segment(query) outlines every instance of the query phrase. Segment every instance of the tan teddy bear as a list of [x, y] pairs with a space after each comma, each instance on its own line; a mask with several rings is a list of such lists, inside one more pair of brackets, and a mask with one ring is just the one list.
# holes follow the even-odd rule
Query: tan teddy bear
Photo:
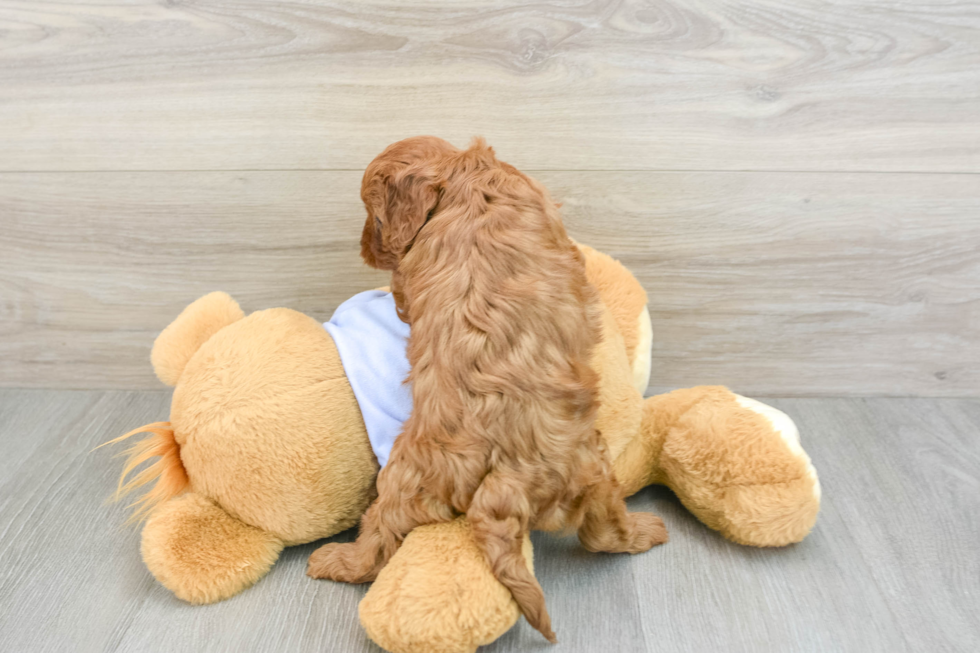
[[[285, 547], [328, 537], [355, 525], [372, 498], [378, 466], [356, 400], [331, 337], [319, 321], [284, 307], [245, 315], [229, 295], [214, 292], [193, 302], [156, 338], [151, 359], [159, 379], [174, 388], [170, 421], [147, 425], [112, 441], [116, 442], [141, 431], [154, 434], [134, 447], [120, 482], [119, 494], [157, 479], [155, 487], [138, 502], [147, 519], [142, 536], [142, 557], [153, 575], [180, 598], [198, 604], [228, 598], [262, 578]], [[649, 377], [652, 336], [645, 292], [622, 264], [583, 245], [589, 281], [598, 288], [603, 304], [603, 337], [592, 361], [601, 379], [597, 426], [605, 438], [618, 480], [630, 494], [654, 483], [667, 485], [700, 520], [733, 541], [756, 546], [779, 546], [802, 540], [814, 524], [820, 504], [819, 482], [790, 419], [782, 412], [719, 387], [698, 387], [642, 399]], [[380, 575], [360, 605], [360, 619], [371, 639], [392, 652], [464, 652], [495, 640], [515, 623], [520, 613], [506, 589], [495, 580], [463, 520], [415, 529]], [[161, 458], [124, 484], [126, 474], [156, 455]], [[530, 540], [524, 549], [531, 564]]]

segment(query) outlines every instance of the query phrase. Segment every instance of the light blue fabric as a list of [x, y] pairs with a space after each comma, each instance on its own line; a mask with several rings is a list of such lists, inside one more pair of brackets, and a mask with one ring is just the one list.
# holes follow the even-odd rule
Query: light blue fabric
[[357, 294], [339, 306], [324, 326], [334, 340], [347, 376], [361, 411], [371, 444], [381, 467], [386, 465], [393, 444], [412, 410], [411, 386], [404, 382], [410, 370], [406, 349], [410, 327], [398, 317], [393, 296], [387, 292], [373, 290]]

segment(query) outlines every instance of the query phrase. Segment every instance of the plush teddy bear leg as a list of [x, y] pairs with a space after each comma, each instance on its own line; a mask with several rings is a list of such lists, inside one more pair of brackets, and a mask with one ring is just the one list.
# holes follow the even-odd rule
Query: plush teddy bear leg
[[150, 516], [143, 530], [141, 550], [145, 564], [158, 581], [183, 600], [198, 604], [215, 602], [230, 597], [253, 584], [269, 571], [283, 548], [283, 542], [270, 533], [243, 523], [203, 496], [189, 492], [160, 505]]
[[[391, 653], [473, 653], [478, 647], [491, 643], [510, 629], [521, 614], [509, 591], [497, 581], [476, 542], [469, 523], [462, 517], [454, 521], [418, 527], [408, 535], [399, 549], [380, 573], [359, 607], [360, 621], [369, 637], [380, 646]], [[531, 540], [525, 534], [522, 551], [529, 569], [533, 570]]]
[[740, 397], [722, 387], [705, 386], [676, 391], [647, 399], [643, 407], [642, 434], [617, 458], [616, 473], [630, 492], [652, 483], [665, 484], [673, 490], [688, 509], [707, 525], [735, 542], [757, 546], [781, 546], [802, 540], [812, 528], [819, 510], [820, 490], [816, 472], [800, 445], [795, 425], [784, 413], [753, 400]]

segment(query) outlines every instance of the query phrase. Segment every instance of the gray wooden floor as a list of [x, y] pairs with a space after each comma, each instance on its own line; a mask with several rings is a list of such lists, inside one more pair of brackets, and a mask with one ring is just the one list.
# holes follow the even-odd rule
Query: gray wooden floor
[[[980, 641], [980, 399], [775, 399], [770, 402], [796, 419], [821, 477], [826, 499], [816, 529], [803, 544], [779, 550], [757, 550], [728, 543], [693, 519], [668, 490], [648, 488], [630, 501], [634, 509], [652, 509], [663, 516], [673, 537], [670, 544], [640, 556], [595, 556], [582, 551], [575, 540], [536, 535], [536, 570], [547, 595], [561, 643], [552, 649], [523, 622], [485, 651], [625, 652], [634, 651], [978, 651]], [[305, 559], [314, 544], [288, 549], [275, 569], [252, 589], [224, 603], [198, 608], [180, 602], [155, 582], [140, 562], [137, 531], [123, 527], [125, 508], [102, 502], [114, 485], [120, 463], [104, 450], [92, 453], [92, 447], [136, 425], [167, 417], [169, 392], [1, 390], [0, 395], [0, 651], [377, 651], [357, 624], [356, 607], [366, 588], [313, 581], [304, 576]]]

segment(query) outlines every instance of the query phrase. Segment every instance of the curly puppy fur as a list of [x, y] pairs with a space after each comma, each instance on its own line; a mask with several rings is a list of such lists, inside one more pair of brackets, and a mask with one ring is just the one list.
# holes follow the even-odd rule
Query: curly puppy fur
[[526, 564], [520, 548], [528, 529], [576, 530], [583, 545], [591, 551], [639, 553], [668, 539], [662, 521], [650, 513], [629, 513], [595, 426], [597, 377], [588, 364], [599, 335], [598, 294], [586, 280], [583, 258], [565, 232], [557, 207], [541, 184], [501, 161], [480, 138], [465, 152], [436, 137], [416, 137], [391, 145], [366, 168], [361, 193], [368, 212], [362, 239], [362, 256], [369, 265], [393, 272], [392, 288], [401, 318], [413, 326], [408, 348], [414, 409], [377, 480], [378, 497], [365, 514], [355, 543], [324, 545], [309, 558], [310, 576], [352, 582], [372, 581], [409, 532], [421, 524], [447, 521], [464, 512], [496, 577], [510, 590], [526, 619], [550, 641], [555, 641], [541, 588]]

